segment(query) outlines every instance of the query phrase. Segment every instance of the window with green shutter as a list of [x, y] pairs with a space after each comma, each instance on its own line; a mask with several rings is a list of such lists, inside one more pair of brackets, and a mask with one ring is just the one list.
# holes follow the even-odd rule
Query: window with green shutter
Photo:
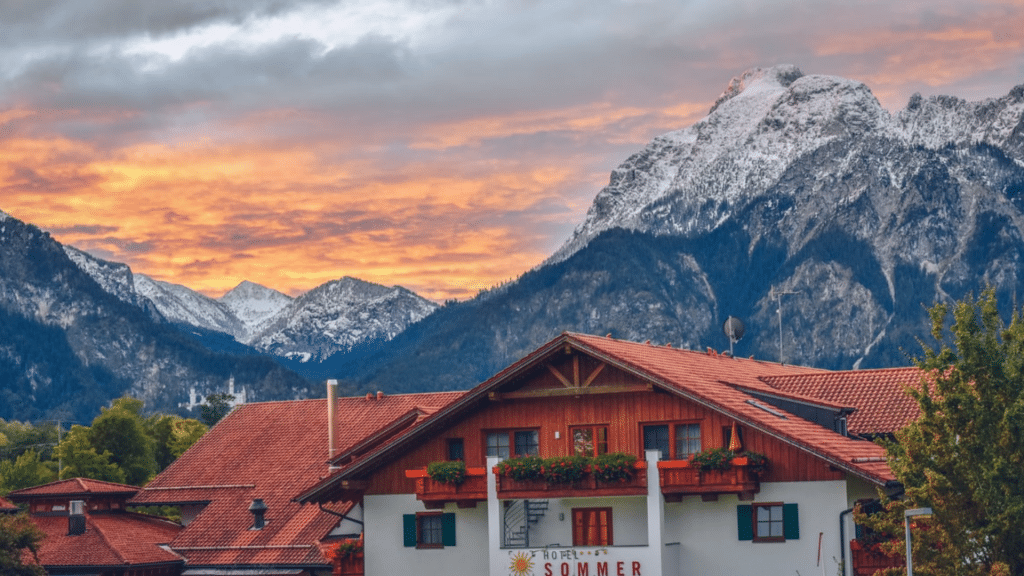
[[446, 546], [455, 546], [456, 542], [455, 519], [455, 513], [425, 512], [427, 513], [407, 514], [403, 515], [403, 542], [405, 547], [413, 547], [426, 549], [435, 548], [442, 548]]
[[737, 506], [737, 528], [738, 540], [742, 541], [765, 542], [782, 542], [789, 540], [799, 539], [799, 523], [798, 504], [792, 503], [772, 502], [774, 503], [757, 503]]

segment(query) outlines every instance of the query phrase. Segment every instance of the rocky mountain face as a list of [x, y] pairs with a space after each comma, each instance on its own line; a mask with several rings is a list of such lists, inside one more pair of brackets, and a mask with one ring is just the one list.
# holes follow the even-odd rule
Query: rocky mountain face
[[[123, 299], [131, 301], [129, 286], [135, 285], [129, 270], [119, 265], [81, 258], [81, 253], [67, 251], [47, 234], [0, 211], [0, 418], [21, 420], [58, 417], [88, 422], [113, 398], [127, 394], [143, 399], [148, 409], [172, 412], [187, 399], [190, 386], [209, 391], [222, 391], [232, 374], [238, 386], [246, 386], [251, 395], [263, 400], [302, 397], [311, 395], [310, 383], [269, 359], [216, 354], [202, 347], [163, 320], [155, 310], [125, 301], [111, 293], [120, 291]], [[80, 267], [85, 260], [94, 273], [110, 274], [105, 289]]]
[[383, 387], [408, 388], [414, 373], [425, 386], [469, 387], [565, 329], [696, 348], [729, 348], [720, 326], [732, 314], [747, 324], [747, 337], [736, 345], [736, 354], [830, 368], [906, 365], [921, 350], [916, 338], [931, 341], [926, 307], [993, 287], [1007, 310], [1024, 289], [1024, 84], [1000, 98], [973, 103], [953, 97], [912, 98], [905, 109], [890, 115], [862, 83], [829, 76], [806, 76], [792, 66], [752, 70], [733, 80], [705, 118], [690, 127], [661, 136], [616, 168], [571, 239], [544, 264], [510, 285], [467, 302], [445, 308], [371, 354], [361, 351], [330, 361], [334, 374]]
[[156, 280], [142, 274], [133, 274], [125, 265], [106, 262], [72, 248], [65, 248], [73, 261], [109, 292], [124, 301], [154, 311], [213, 349], [270, 354], [303, 362], [315, 362], [364, 343], [387, 341], [434, 311], [438, 305], [401, 287], [387, 287], [348, 277], [326, 283], [294, 299], [280, 292], [245, 280], [218, 299], [209, 298], [184, 286]]

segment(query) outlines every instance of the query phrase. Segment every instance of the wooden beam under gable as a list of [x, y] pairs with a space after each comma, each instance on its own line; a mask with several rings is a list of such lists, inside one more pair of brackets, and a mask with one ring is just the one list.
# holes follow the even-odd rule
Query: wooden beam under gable
[[653, 384], [648, 383], [644, 384], [633, 384], [578, 388], [573, 387], [541, 389], [500, 393], [494, 392], [490, 393], [490, 399], [495, 400], [541, 398], [568, 396], [576, 396], [617, 393], [640, 392], [649, 392], [653, 390]]

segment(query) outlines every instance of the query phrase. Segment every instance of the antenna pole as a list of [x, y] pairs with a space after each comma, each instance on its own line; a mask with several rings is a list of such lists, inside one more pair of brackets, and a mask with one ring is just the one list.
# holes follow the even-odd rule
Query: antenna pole
[[783, 328], [782, 305], [781, 296], [798, 294], [800, 292], [790, 291], [777, 291], [773, 285], [769, 295], [770, 298], [775, 300], [777, 304], [777, 311], [779, 319], [779, 363], [784, 365], [783, 342]]

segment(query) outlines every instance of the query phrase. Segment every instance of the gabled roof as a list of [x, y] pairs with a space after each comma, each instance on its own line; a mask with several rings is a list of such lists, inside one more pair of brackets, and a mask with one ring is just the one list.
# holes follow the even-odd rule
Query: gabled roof
[[[311, 479], [324, 477], [328, 472], [328, 435], [326, 399], [246, 404], [236, 409], [151, 482], [132, 500], [132, 504], [205, 503], [205, 509], [170, 543], [172, 548], [188, 558], [189, 566], [291, 566], [328, 565], [317, 544], [339, 523], [339, 518], [311, 506], [302, 506], [291, 499]], [[362, 398], [338, 398], [337, 413], [340, 426], [336, 434], [338, 450], [344, 452], [415, 409], [427, 413], [461, 395], [451, 392]], [[250, 530], [254, 517], [248, 510], [254, 498], [266, 503], [266, 526], [261, 530]], [[333, 511], [345, 514], [352, 504], [346, 503]]]
[[1, 496], [0, 497], [0, 512], [16, 512], [20, 509], [15, 505]]
[[[848, 438], [778, 409], [764, 410], [765, 405], [743, 389], [775, 394], [780, 392], [761, 379], [774, 376], [820, 374], [822, 370], [719, 355], [710, 350], [706, 353], [572, 333], [563, 333], [468, 392], [415, 427], [329, 477], [306, 488], [296, 499], [302, 502], [330, 499], [332, 489], [343, 481], [360, 478], [411, 446], [421, 438], [470, 410], [490, 393], [544, 362], [551, 355], [568, 346], [647, 381], [663, 389], [721, 413], [822, 459], [835, 467], [880, 485], [896, 480], [886, 464], [884, 450], [873, 443]], [[827, 407], [838, 405], [811, 397], [789, 392], [788, 397]]]
[[182, 528], [178, 524], [151, 516], [123, 512], [86, 514], [86, 532], [76, 536], [68, 536], [68, 516], [33, 516], [32, 520], [47, 536], [42, 540], [39, 552], [40, 563], [45, 567], [76, 566], [125, 568], [129, 565], [179, 563], [184, 561], [181, 556], [160, 547], [171, 542]]
[[34, 497], [65, 496], [70, 497], [81, 497], [103, 495], [115, 496], [113, 495], [131, 496], [137, 493], [140, 487], [85, 478], [72, 478], [10, 492], [7, 496], [16, 501], [28, 500]]
[[851, 433], [859, 435], [890, 434], [904, 427], [920, 415], [919, 405], [903, 390], [908, 386], [920, 383], [921, 373], [917, 367], [850, 371], [794, 375], [771, 376], [764, 379], [767, 384], [781, 391], [815, 397], [857, 408], [856, 412], [848, 417], [848, 428]]

